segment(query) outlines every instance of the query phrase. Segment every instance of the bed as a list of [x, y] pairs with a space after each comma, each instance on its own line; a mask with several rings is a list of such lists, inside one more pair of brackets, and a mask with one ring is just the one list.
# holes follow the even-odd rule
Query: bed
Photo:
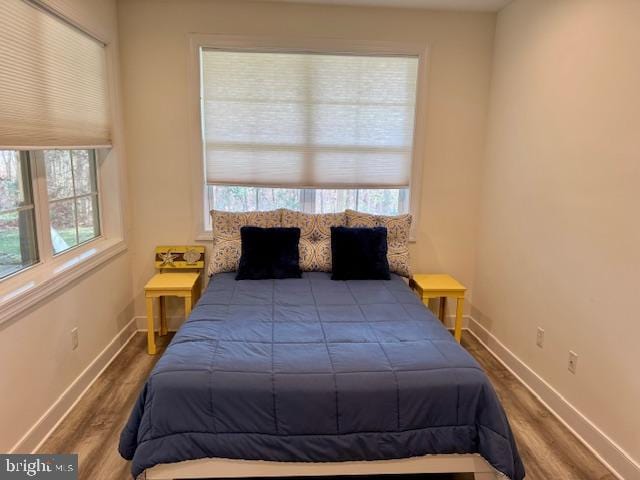
[[147, 380], [121, 436], [119, 449], [122, 457], [132, 460], [132, 474], [152, 479], [251, 476], [319, 475], [455, 471], [473, 471], [477, 478], [495, 478], [496, 474], [521, 480], [525, 474], [506, 416], [483, 370], [417, 298], [401, 277], [393, 275], [391, 280], [332, 281], [328, 273], [308, 272], [299, 279], [236, 281], [233, 273], [215, 274], [189, 318], [175, 336]]

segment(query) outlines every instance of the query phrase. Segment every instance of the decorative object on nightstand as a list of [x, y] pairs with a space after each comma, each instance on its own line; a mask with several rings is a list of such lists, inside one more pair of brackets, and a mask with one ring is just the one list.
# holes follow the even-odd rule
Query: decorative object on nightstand
[[201, 272], [204, 267], [204, 258], [205, 250], [204, 246], [158, 246], [155, 251], [155, 265], [160, 271], [151, 278], [145, 286], [145, 292], [148, 334], [147, 340], [148, 344], [148, 353], [152, 355], [156, 352], [153, 306], [155, 297], [159, 299], [160, 311], [160, 321], [159, 336], [166, 335], [168, 330], [167, 325], [165, 296], [174, 296], [184, 298], [185, 319], [189, 316], [193, 304], [198, 300], [201, 289]]
[[415, 290], [425, 304], [428, 306], [429, 299], [440, 298], [439, 319], [444, 322], [446, 299], [448, 297], [453, 297], [457, 299], [454, 335], [457, 342], [460, 343], [462, 326], [462, 318], [466, 288], [455, 279], [449, 275], [445, 274], [416, 274], [411, 277], [410, 282], [410, 287]]

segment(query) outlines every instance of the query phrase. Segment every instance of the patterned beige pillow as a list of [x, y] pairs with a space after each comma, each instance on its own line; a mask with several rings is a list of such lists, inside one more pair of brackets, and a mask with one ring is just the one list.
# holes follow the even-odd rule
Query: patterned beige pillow
[[352, 210], [346, 210], [347, 224], [348, 227], [372, 227], [381, 226], [387, 228], [388, 253], [387, 255], [391, 272], [407, 277], [410, 277], [409, 252], [409, 238], [412, 216], [408, 214], [393, 216], [374, 215]]
[[208, 274], [212, 275], [218, 273], [236, 271], [238, 266], [241, 253], [241, 244], [240, 229], [244, 226], [254, 226], [266, 228], [281, 226], [282, 209], [272, 211], [240, 212], [228, 212], [215, 210], [211, 211], [213, 231], [213, 248], [209, 265]]
[[331, 247], [331, 233], [330, 228], [333, 226], [346, 226], [346, 216], [344, 212], [338, 213], [316, 214], [311, 214], [284, 209], [282, 215], [282, 227], [298, 227], [301, 231], [301, 236], [299, 245], [300, 261], [300, 268], [304, 271], [323, 271], [328, 272], [332, 270]]

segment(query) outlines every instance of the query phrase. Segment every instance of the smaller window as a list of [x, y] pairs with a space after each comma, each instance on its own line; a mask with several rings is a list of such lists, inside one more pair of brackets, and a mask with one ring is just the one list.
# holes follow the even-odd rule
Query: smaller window
[[0, 150], [0, 278], [3, 278], [37, 263], [39, 259], [37, 246], [35, 222], [35, 212], [31, 184], [31, 170], [27, 153], [9, 150]]
[[54, 254], [58, 254], [78, 245], [90, 241], [100, 235], [99, 207], [98, 202], [98, 186], [96, 170], [95, 151], [91, 150], [45, 150], [43, 154], [49, 204], [49, 216], [50, 220], [52, 249]]

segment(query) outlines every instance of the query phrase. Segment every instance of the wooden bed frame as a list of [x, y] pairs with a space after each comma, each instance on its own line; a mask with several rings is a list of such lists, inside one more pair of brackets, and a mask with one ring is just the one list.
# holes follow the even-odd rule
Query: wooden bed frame
[[167, 464], [160, 464], [148, 469], [139, 476], [137, 480], [166, 480], [220, 478], [277, 477], [307, 476], [312, 477], [346, 475], [416, 474], [425, 473], [474, 473], [475, 480], [497, 480], [505, 477], [492, 468], [483, 457], [477, 454], [444, 454], [389, 460], [315, 463], [299, 462], [280, 462], [253, 460], [238, 460], [218, 458], [199, 459]]

